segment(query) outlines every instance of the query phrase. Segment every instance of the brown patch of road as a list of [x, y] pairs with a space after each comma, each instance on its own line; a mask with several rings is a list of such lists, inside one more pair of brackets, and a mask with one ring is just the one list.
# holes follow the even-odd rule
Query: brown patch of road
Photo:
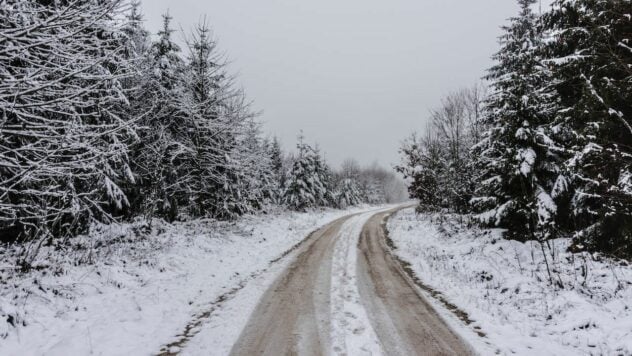
[[414, 283], [406, 273], [387, 245], [383, 227], [384, 221], [392, 212], [386, 212], [374, 215], [364, 227], [359, 241], [358, 276], [358, 283], [360, 294], [367, 310], [373, 326], [386, 354], [393, 355], [472, 355], [471, 348], [450, 328], [421, 294]]
[[[335, 244], [342, 226], [351, 216], [335, 221], [315, 233], [309, 242], [300, 247], [296, 258], [265, 293], [231, 352], [231, 355], [315, 355], [329, 354], [331, 349], [330, 331], [331, 323], [330, 291], [332, 261]], [[374, 215], [363, 228], [359, 244], [357, 273], [359, 290], [364, 305], [386, 355], [471, 355], [470, 348], [445, 323], [423, 297], [386, 246], [382, 224], [389, 212]]]
[[342, 226], [350, 217], [346, 217], [335, 221], [315, 233], [311, 241], [300, 248], [297, 257], [265, 293], [237, 342], [231, 351], [231, 355], [321, 355], [330, 345], [329, 331], [330, 319], [330, 288], [332, 257], [337, 236]]

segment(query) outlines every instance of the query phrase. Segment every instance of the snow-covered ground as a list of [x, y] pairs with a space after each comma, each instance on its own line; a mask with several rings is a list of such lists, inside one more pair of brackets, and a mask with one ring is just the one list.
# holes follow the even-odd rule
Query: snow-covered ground
[[[502, 240], [499, 230], [484, 230], [469, 228], [456, 217], [442, 219], [438, 216], [418, 215], [411, 208], [395, 214], [388, 223], [389, 234], [395, 246], [395, 253], [403, 260], [409, 263], [416, 276], [426, 286], [440, 292], [440, 296], [431, 299], [451, 325], [455, 326], [469, 342], [483, 354], [497, 353], [507, 355], [632, 355], [632, 266], [625, 262], [611, 260], [587, 253], [573, 254], [566, 251], [570, 240], [560, 239], [551, 242], [551, 248], [547, 250], [547, 257], [556, 288], [551, 287], [540, 244]], [[445, 310], [441, 298], [468, 313], [473, 323], [467, 325]], [[477, 331], [484, 333], [484, 337], [477, 336]], [[550, 251], [554, 251], [554, 261]]]
[[289, 258], [283, 258], [313, 230], [341, 216], [370, 209], [366, 207], [344, 211], [330, 210], [307, 213], [293, 213], [281, 212], [264, 216], [246, 217], [233, 224], [202, 220], [171, 225], [156, 221], [149, 229], [144, 223], [95, 227], [89, 235], [70, 240], [70, 245], [43, 248], [37, 270], [20, 275], [13, 270], [16, 254], [13, 248], [0, 248], [0, 355], [144, 355], [158, 353], [163, 346], [183, 339], [177, 335], [190, 328], [186, 336], [193, 336], [201, 330], [214, 333], [223, 342], [214, 350], [206, 349], [193, 338], [186, 345], [183, 353], [224, 354], [236, 339], [266, 287], [283, 268]]
[[376, 213], [367, 213], [355, 217], [346, 222], [340, 232], [340, 237], [336, 243], [332, 262], [331, 299], [331, 327], [330, 334], [332, 342], [332, 355], [372, 355], [377, 356], [384, 355], [379, 340], [367, 314], [368, 312], [361, 301], [357, 283], [357, 268], [358, 242], [364, 225]]

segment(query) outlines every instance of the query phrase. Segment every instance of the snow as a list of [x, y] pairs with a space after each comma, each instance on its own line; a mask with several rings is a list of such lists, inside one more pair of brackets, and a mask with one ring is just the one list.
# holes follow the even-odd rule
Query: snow
[[383, 351], [376, 333], [372, 327], [365, 308], [360, 299], [357, 281], [357, 247], [362, 228], [368, 220], [375, 212], [354, 216], [341, 227], [340, 237], [335, 247], [332, 266], [331, 299], [331, 318], [332, 322], [331, 329], [332, 355], [384, 355]]
[[[566, 239], [550, 240], [555, 260], [547, 250], [547, 257], [556, 287], [551, 286], [540, 246], [537, 242], [523, 243], [501, 239], [499, 229], [485, 230], [467, 227], [465, 217], [416, 215], [413, 210], [405, 210], [395, 215], [387, 225], [399, 257], [410, 263], [416, 275], [422, 282], [438, 291], [450, 302], [469, 314], [472, 324], [466, 325], [450, 313], [435, 299], [435, 305], [449, 322], [482, 354], [521, 355], [632, 355], [632, 267], [626, 262], [610, 260], [598, 255], [567, 252], [570, 242]], [[485, 337], [477, 336], [478, 327]]]
[[538, 216], [539, 221], [542, 225], [551, 221], [552, 217], [557, 211], [557, 206], [553, 200], [550, 195], [540, 188], [537, 196]]
[[[280, 211], [271, 215], [245, 217], [234, 223], [222, 223], [210, 220], [199, 220], [171, 225], [156, 220], [151, 228], [139, 222], [125, 225], [95, 226], [89, 235], [70, 240], [71, 246], [43, 247], [40, 259], [34, 265], [45, 267], [22, 275], [10, 268], [15, 265], [17, 254], [12, 247], [0, 247], [0, 319], [0, 355], [64, 355], [75, 354], [142, 355], [155, 354], [174, 341], [191, 321], [202, 321], [196, 329], [202, 337], [212, 334], [217, 342], [212, 354], [226, 354], [238, 336], [260, 296], [289, 259], [286, 255], [313, 230], [339, 217], [355, 212], [366, 211], [365, 207], [346, 210], [325, 210], [307, 213], [291, 213]], [[199, 354], [198, 336], [184, 346], [183, 353]], [[232, 297], [235, 303], [215, 303]], [[211, 318], [199, 318], [209, 311]]]
[[536, 159], [536, 155], [535, 151], [531, 148], [523, 148], [518, 151], [517, 158], [520, 163], [520, 172], [523, 176], [528, 177], [531, 172]]

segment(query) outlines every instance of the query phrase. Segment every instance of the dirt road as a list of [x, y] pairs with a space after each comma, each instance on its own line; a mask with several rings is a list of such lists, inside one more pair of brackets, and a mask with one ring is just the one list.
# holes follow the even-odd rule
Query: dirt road
[[470, 355], [470, 348], [449, 328], [420, 294], [415, 286], [389, 252], [382, 227], [383, 221], [390, 211], [378, 211], [355, 215], [334, 221], [317, 232], [297, 251], [296, 258], [266, 292], [232, 350], [231, 355], [325, 355], [329, 354], [348, 355], [368, 354], [399, 355]]

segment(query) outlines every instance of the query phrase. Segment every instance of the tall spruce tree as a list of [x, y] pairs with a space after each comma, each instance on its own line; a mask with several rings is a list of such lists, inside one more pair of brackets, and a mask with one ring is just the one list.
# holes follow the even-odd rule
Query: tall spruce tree
[[508, 237], [521, 240], [532, 239], [542, 240], [553, 237], [556, 233], [555, 218], [557, 207], [552, 198], [551, 193], [560, 170], [558, 164], [559, 158], [549, 137], [548, 126], [553, 108], [550, 90], [547, 85], [549, 72], [541, 63], [541, 53], [542, 34], [537, 19], [531, 8], [535, 0], [519, 0], [520, 10], [519, 16], [512, 18], [508, 26], [503, 27], [504, 33], [500, 38], [501, 49], [494, 57], [497, 64], [490, 69], [487, 79], [491, 81], [492, 94], [487, 102], [487, 114], [483, 121], [488, 127], [483, 140], [474, 147], [480, 158], [479, 164], [482, 170], [480, 186], [473, 201], [483, 213], [479, 216], [484, 222], [509, 229]]
[[190, 44], [190, 54], [187, 75], [189, 122], [189, 130], [193, 151], [191, 158], [190, 171], [193, 178], [192, 195], [192, 214], [196, 216], [207, 215], [222, 219], [231, 219], [250, 211], [251, 207], [244, 197], [247, 193], [243, 188], [247, 186], [244, 182], [245, 176], [252, 172], [245, 172], [239, 160], [241, 147], [240, 140], [247, 130], [247, 123], [253, 115], [249, 110], [242, 93], [233, 88], [232, 78], [227, 74], [225, 62], [219, 53], [207, 25], [203, 23], [198, 26]]
[[172, 41], [171, 16], [164, 14], [162, 28], [158, 33], [158, 37], [138, 61], [139, 85], [138, 89], [132, 92], [131, 102], [139, 121], [138, 139], [131, 149], [133, 171], [137, 182], [128, 191], [132, 206], [130, 215], [143, 214], [147, 216], [158, 216], [171, 220], [177, 219], [179, 205], [186, 205], [189, 192], [190, 176], [184, 164], [191, 151], [184, 109], [184, 63], [180, 56], [180, 47]]
[[270, 145], [268, 154], [270, 158], [271, 162], [271, 168], [273, 176], [274, 184], [273, 188], [272, 197], [273, 202], [277, 203], [281, 203], [283, 195], [283, 188], [285, 185], [285, 178], [284, 159], [283, 154], [280, 143], [277, 137], [274, 137]]
[[558, 139], [567, 151], [566, 180], [558, 186], [559, 195], [570, 197], [570, 207], [567, 219], [575, 224], [577, 246], [624, 256], [632, 256], [632, 59], [632, 3], [628, 0], [559, 0], [554, 3], [552, 10], [546, 17], [546, 26], [553, 36], [549, 46], [557, 92], [561, 101], [561, 107], [554, 126]]

